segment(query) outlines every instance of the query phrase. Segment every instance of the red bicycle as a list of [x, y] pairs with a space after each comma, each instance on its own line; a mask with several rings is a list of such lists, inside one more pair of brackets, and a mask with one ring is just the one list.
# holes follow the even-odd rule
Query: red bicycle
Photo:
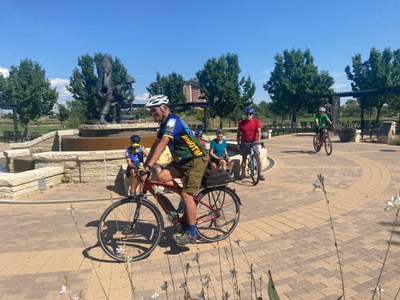
[[[318, 152], [321, 150], [322, 146], [324, 146], [326, 154], [329, 156], [332, 152], [332, 144], [331, 140], [329, 136], [329, 133], [326, 127], [321, 127], [317, 133], [315, 135], [313, 139], [313, 146], [316, 152]], [[322, 137], [321, 139], [320, 133], [320, 129], [322, 132]]]
[[[115, 260], [133, 262], [148, 257], [161, 240], [164, 229], [164, 222], [162, 214], [155, 204], [148, 199], [147, 192], [151, 193], [173, 225], [184, 228], [186, 224], [186, 214], [180, 214], [174, 206], [166, 196], [156, 191], [155, 186], [161, 186], [179, 194], [183, 188], [170, 184], [150, 180], [148, 172], [143, 184], [143, 191], [134, 198], [125, 198], [114, 203], [105, 210], [100, 219], [98, 230], [98, 240], [105, 253]], [[234, 230], [239, 222], [240, 210], [240, 199], [234, 190], [225, 185], [201, 188], [194, 196], [197, 207], [197, 237], [207, 242], [219, 241], [228, 237]]]

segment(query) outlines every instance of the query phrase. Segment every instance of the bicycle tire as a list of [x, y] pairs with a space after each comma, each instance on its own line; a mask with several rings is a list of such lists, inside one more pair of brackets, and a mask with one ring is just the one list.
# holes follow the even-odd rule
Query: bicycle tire
[[315, 135], [313, 139], [313, 146], [315, 151], [318, 152], [319, 152], [321, 148], [318, 144], [318, 142], [319, 136], [317, 135]]
[[114, 203], [106, 209], [100, 219], [98, 229], [98, 238], [100, 245], [104, 252], [112, 258], [121, 262], [125, 261], [130, 262], [137, 261], [147, 257], [155, 248], [159, 243], [161, 239], [164, 226], [162, 215], [156, 206], [143, 198], [140, 202], [140, 208], [137, 222], [134, 228], [130, 228], [138, 206], [138, 199], [133, 199], [125, 198]]
[[332, 151], [332, 143], [329, 136], [326, 136], [326, 137], [324, 145], [325, 151], [328, 156], [331, 155]]
[[260, 167], [260, 163], [258, 155], [254, 155], [256, 154], [249, 156], [249, 160], [251, 160], [251, 164], [250, 174], [253, 184], [253, 185], [257, 185], [259, 183], [261, 172]]
[[197, 203], [197, 235], [203, 240], [209, 242], [221, 241], [228, 237], [234, 230], [239, 222], [240, 212], [240, 199], [234, 191], [227, 187], [219, 187], [215, 188], [208, 188], [201, 191], [196, 198], [207, 204], [217, 210], [210, 210], [207, 206]]

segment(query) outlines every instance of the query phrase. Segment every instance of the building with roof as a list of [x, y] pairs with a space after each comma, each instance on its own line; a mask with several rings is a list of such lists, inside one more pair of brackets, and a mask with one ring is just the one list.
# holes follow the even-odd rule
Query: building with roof
[[197, 78], [193, 78], [184, 82], [183, 91], [186, 98], [186, 102], [206, 102], [206, 100], [202, 99], [200, 99], [201, 94], [199, 86], [199, 82]]

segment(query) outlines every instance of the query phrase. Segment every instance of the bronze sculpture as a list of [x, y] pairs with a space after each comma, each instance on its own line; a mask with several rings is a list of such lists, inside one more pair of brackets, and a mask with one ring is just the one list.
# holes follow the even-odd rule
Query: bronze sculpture
[[[101, 107], [99, 124], [106, 124], [108, 123], [106, 119], [107, 115], [111, 112], [111, 123], [116, 124], [120, 116], [116, 113], [121, 111], [119, 108], [124, 99], [124, 85], [120, 84], [116, 85], [113, 85], [112, 78], [112, 58], [110, 54], [105, 54], [102, 59], [101, 63], [97, 66], [98, 76], [96, 87], [97, 93]], [[132, 85], [135, 81], [133, 77], [126, 75], [125, 82], [126, 89], [128, 90], [128, 97], [131, 103], [134, 99], [134, 97]]]

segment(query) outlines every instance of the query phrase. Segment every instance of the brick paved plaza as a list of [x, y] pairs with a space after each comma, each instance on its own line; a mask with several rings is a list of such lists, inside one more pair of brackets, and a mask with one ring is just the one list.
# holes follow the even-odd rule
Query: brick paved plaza
[[[338, 143], [334, 137], [333, 155], [328, 156], [323, 152], [316, 154], [312, 148], [312, 137], [306, 135], [278, 136], [266, 142], [269, 156], [277, 163], [265, 174], [267, 179], [254, 188], [248, 180], [230, 183], [242, 200], [240, 223], [229, 240], [216, 244], [199, 243], [189, 248], [178, 248], [171, 239], [171, 231], [168, 227], [161, 243], [147, 260], [130, 264], [136, 299], [151, 299], [155, 292], [159, 294], [158, 299], [183, 299], [184, 264], [191, 263], [187, 276], [188, 288], [193, 298], [200, 299], [201, 285], [200, 275], [211, 274], [209, 297], [221, 299], [222, 287], [233, 297], [233, 285], [230, 273], [234, 262], [242, 299], [251, 299], [250, 263], [259, 286], [261, 276], [263, 281], [262, 298], [268, 299], [267, 288], [268, 270], [271, 270], [280, 299], [337, 299], [341, 294], [341, 281], [326, 203], [321, 190], [313, 191], [312, 184], [320, 172], [324, 175], [341, 257], [347, 299], [371, 299], [373, 288], [380, 271], [395, 216], [395, 211], [384, 211], [386, 201], [400, 189], [400, 147], [369, 143]], [[67, 275], [73, 297], [81, 292], [85, 299], [106, 299], [100, 281], [109, 299], [131, 299], [131, 288], [124, 264], [114, 262], [104, 255], [96, 240], [97, 221], [104, 210], [110, 203], [109, 197], [118, 198], [111, 182], [94, 184], [63, 184], [31, 197], [11, 204], [1, 202], [0, 243], [0, 299], [70, 299], [67, 295], [60, 295], [61, 287]], [[400, 288], [400, 230], [397, 226], [381, 281], [383, 299], [393, 299]], [[85, 242], [84, 246], [67, 210], [69, 200], [77, 210], [76, 220]], [[200, 272], [193, 258], [200, 253]], [[160, 288], [166, 280], [168, 284], [168, 295]], [[233, 251], [234, 261], [228, 252]], [[92, 258], [88, 258], [85, 247]]]

